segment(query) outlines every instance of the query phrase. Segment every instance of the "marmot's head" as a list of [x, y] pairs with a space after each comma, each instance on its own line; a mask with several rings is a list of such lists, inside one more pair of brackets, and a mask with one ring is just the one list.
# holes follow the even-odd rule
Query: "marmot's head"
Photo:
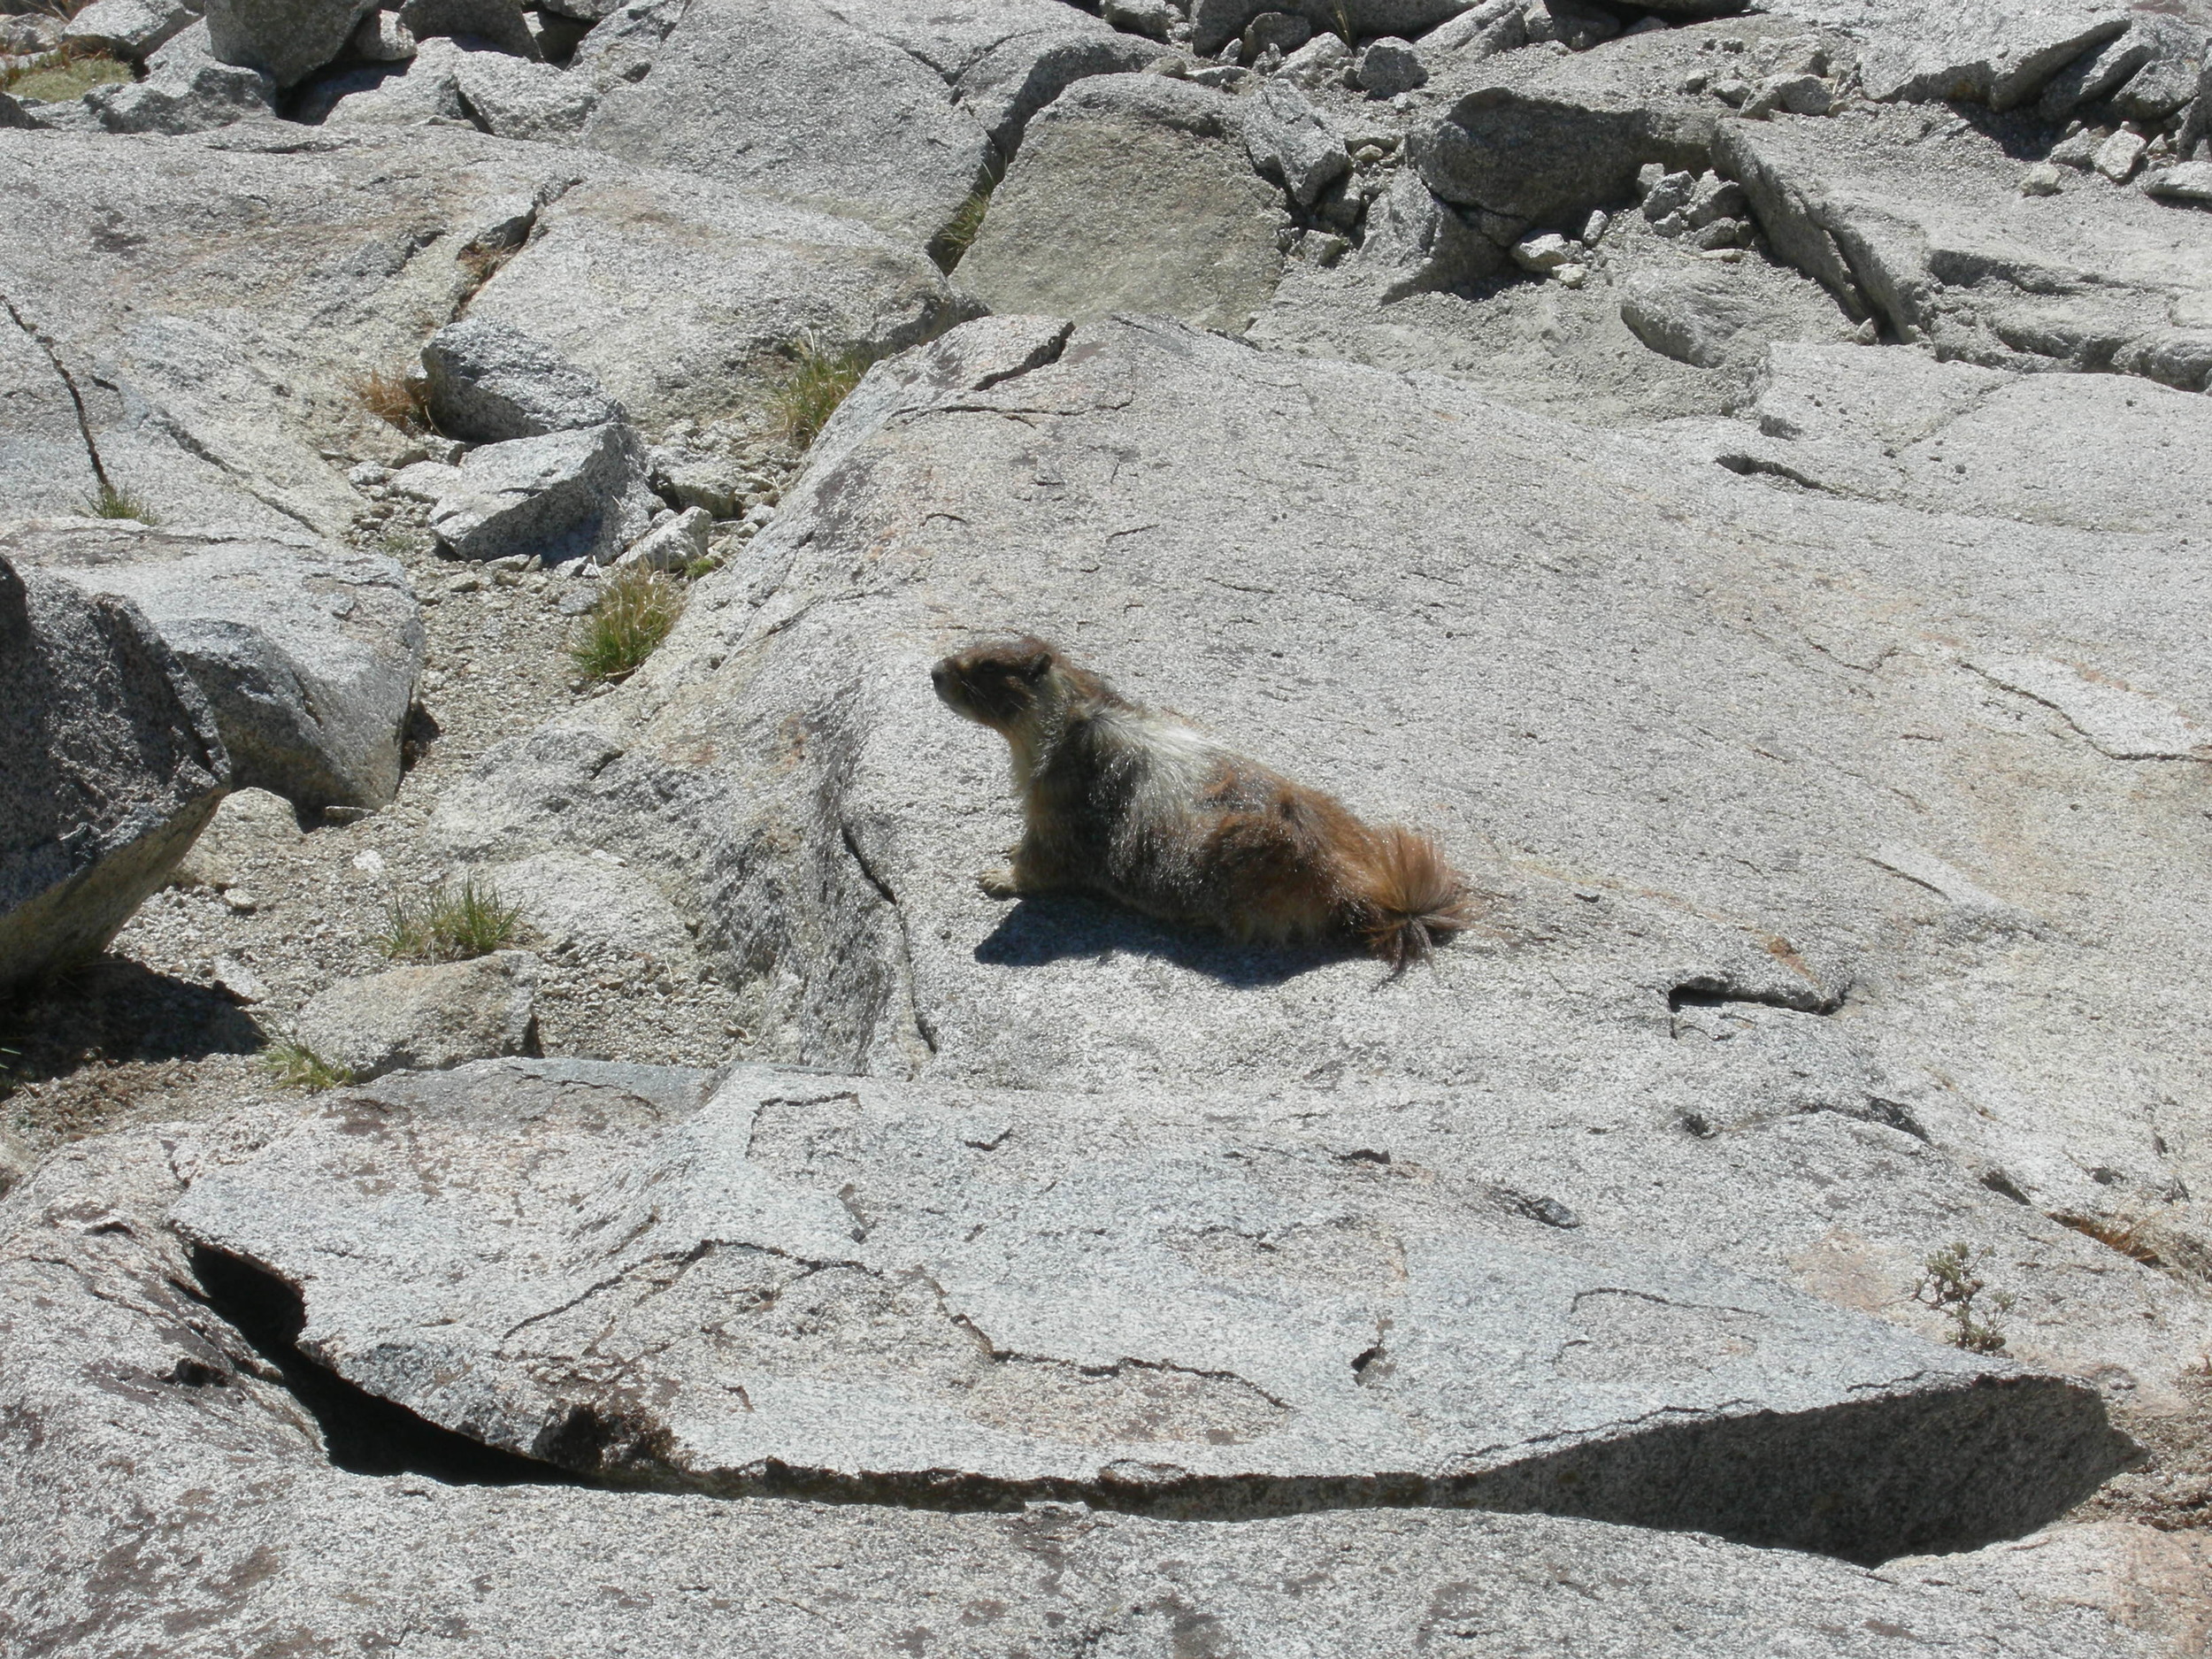
[[935, 693], [955, 713], [1007, 734], [1031, 719], [1054, 693], [1053, 671], [1060, 658], [1052, 646], [1031, 635], [990, 644], [943, 658], [930, 672]]

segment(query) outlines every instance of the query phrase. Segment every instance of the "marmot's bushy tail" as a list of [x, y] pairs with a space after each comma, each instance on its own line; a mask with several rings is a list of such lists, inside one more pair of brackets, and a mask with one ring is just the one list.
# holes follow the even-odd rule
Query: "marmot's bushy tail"
[[1464, 879], [1450, 866], [1433, 837], [1397, 825], [1371, 831], [1371, 857], [1358, 931], [1366, 946], [1399, 972], [1411, 962], [1428, 959], [1434, 942], [1475, 926], [1470, 887]]

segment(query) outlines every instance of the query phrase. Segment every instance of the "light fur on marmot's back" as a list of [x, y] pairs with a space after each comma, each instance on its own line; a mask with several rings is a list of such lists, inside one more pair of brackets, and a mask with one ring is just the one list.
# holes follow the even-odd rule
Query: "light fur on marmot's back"
[[1007, 738], [1027, 828], [1009, 864], [980, 878], [985, 892], [998, 897], [1071, 889], [1095, 891], [1164, 921], [1210, 925], [1240, 940], [1284, 943], [1335, 939], [1357, 942], [1397, 968], [1428, 956], [1433, 943], [1473, 925], [1471, 888], [1430, 835], [1398, 826], [1368, 826], [1336, 800], [1222, 748], [1178, 718], [1133, 704], [1044, 641], [1029, 636], [947, 657], [931, 671], [937, 695], [956, 712]]

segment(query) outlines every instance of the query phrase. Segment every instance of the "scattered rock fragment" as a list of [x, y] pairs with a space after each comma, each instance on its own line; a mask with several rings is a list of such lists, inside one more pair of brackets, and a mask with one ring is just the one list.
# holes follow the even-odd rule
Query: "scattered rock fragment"
[[63, 44], [82, 50], [105, 51], [120, 58], [139, 60], [198, 20], [199, 11], [177, 0], [94, 0], [94, 4], [75, 13], [62, 32]]
[[540, 557], [548, 565], [583, 558], [607, 564], [647, 529], [657, 503], [648, 487], [642, 443], [626, 422], [612, 422], [480, 446], [463, 457], [458, 489], [441, 499], [430, 514], [430, 527], [454, 557], [483, 561], [514, 555]]
[[295, 1039], [319, 1059], [364, 1081], [396, 1070], [440, 1071], [482, 1059], [535, 1052], [535, 993], [540, 965], [534, 955], [509, 950], [464, 962], [396, 969], [335, 984], [310, 1001], [295, 1021]]
[[219, 59], [211, 49], [208, 26], [196, 21], [150, 55], [143, 81], [111, 83], [92, 88], [83, 101], [101, 124], [111, 131], [178, 134], [196, 133], [274, 112], [276, 83], [258, 68], [234, 65]]
[[515, 326], [480, 316], [472, 316], [442, 327], [422, 349], [432, 416], [441, 429], [472, 443], [493, 443], [624, 420], [626, 412], [592, 376], [574, 367], [545, 343]]
[[1360, 88], [1373, 98], [1391, 98], [1426, 84], [1430, 73], [1418, 51], [1406, 41], [1386, 37], [1368, 42], [1359, 52], [1353, 72]]

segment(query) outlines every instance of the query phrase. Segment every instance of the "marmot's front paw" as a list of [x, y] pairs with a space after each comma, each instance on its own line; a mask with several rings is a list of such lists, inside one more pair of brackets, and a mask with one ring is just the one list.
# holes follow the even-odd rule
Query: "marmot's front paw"
[[1011, 864], [1003, 864], [984, 872], [977, 877], [977, 886], [986, 896], [995, 899], [1007, 899], [1018, 896], [1020, 891]]

